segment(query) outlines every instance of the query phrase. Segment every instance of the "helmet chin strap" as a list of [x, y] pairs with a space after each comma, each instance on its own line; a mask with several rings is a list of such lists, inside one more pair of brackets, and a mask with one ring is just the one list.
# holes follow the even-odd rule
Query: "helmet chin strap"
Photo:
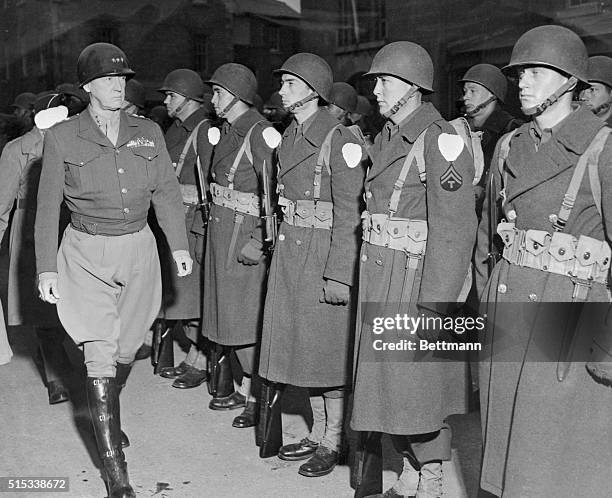
[[546, 109], [558, 101], [559, 98], [566, 93], [571, 91], [577, 87], [578, 79], [573, 76], [558, 89], [542, 103], [536, 106], [528, 108], [521, 107], [522, 112], [527, 116], [534, 117], [538, 116], [543, 113]]
[[184, 100], [178, 105], [174, 111], [168, 113], [170, 118], [178, 118], [181, 112], [187, 103], [188, 99], [187, 98], [183, 96]]
[[237, 96], [233, 96], [232, 100], [220, 111], [216, 113], [219, 118], [224, 118], [234, 105], [240, 100]]
[[465, 118], [466, 117], [471, 118], [475, 117], [478, 113], [484, 109], [491, 103], [496, 101], [498, 99], [494, 96], [492, 96], [488, 98], [488, 99], [474, 107], [474, 109], [468, 111], [467, 109], [464, 113]]
[[393, 105], [391, 109], [383, 113], [381, 113], [385, 118], [389, 119], [399, 111], [412, 97], [418, 90], [418, 86], [413, 86], [408, 92]]
[[292, 113], [297, 109], [301, 107], [307, 103], [320, 97], [319, 96], [319, 95], [315, 92], [313, 92], [306, 97], [296, 102], [285, 108], [286, 112]]

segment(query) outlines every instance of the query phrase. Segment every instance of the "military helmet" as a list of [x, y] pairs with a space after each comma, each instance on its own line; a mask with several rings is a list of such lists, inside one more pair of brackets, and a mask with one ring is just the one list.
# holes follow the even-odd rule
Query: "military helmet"
[[311, 53], [299, 53], [293, 55], [286, 60], [280, 69], [274, 71], [274, 74], [281, 74], [286, 73], [291, 74], [299, 78], [309, 85], [323, 100], [329, 102], [331, 96], [331, 92], [333, 81], [332, 69], [326, 61], [319, 56]]
[[125, 93], [125, 100], [135, 105], [141, 109], [145, 107], [146, 93], [146, 89], [138, 80], [134, 79], [130, 79], [126, 84]]
[[507, 81], [500, 69], [493, 65], [489, 64], [477, 64], [470, 68], [459, 82], [473, 82], [481, 85], [491, 92], [497, 99], [503, 103], [506, 97], [507, 87]]
[[115, 45], [100, 42], [89, 45], [80, 54], [77, 61], [77, 73], [80, 87], [81, 87], [93, 80], [105, 76], [124, 76], [129, 79], [136, 73], [129, 66], [128, 60], [124, 52]]
[[612, 88], [612, 58], [605, 56], [593, 56], [588, 59], [588, 82], [591, 83], [597, 82]]
[[397, 41], [389, 44], [380, 49], [374, 57], [369, 71], [364, 76], [390, 75], [416, 85], [426, 92], [429, 93], [433, 92], [434, 69], [432, 59], [425, 49], [418, 44], [407, 41]]
[[210, 79], [206, 82], [212, 85], [214, 84], [222, 87], [243, 101], [250, 105], [254, 104], [257, 91], [257, 81], [253, 72], [247, 67], [241, 64], [235, 63], [226, 63], [217, 68]]
[[34, 93], [30, 92], [25, 92], [18, 95], [15, 99], [11, 107], [15, 107], [24, 109], [30, 111], [34, 109], [34, 105], [37, 97]]
[[279, 91], [275, 91], [264, 104], [264, 108], [277, 109], [284, 109], [283, 105], [282, 104], [282, 98], [278, 92]]
[[353, 86], [344, 82], [334, 82], [332, 86], [331, 95], [329, 102], [348, 112], [355, 112], [357, 105], [357, 93]]
[[371, 105], [369, 101], [365, 96], [359, 95], [358, 95], [357, 99], [357, 103], [355, 112], [364, 116], [368, 116], [370, 114], [372, 106]]
[[510, 61], [502, 70], [506, 74], [510, 73], [520, 67], [530, 65], [549, 67], [576, 78], [584, 83], [588, 82], [587, 67], [587, 49], [579, 36], [568, 28], [556, 25], [546, 25], [534, 28], [523, 34], [514, 45]]
[[157, 90], [162, 93], [170, 91], [199, 102], [203, 102], [204, 92], [204, 83], [200, 75], [191, 69], [182, 68], [171, 71], [165, 78], [161, 87]]

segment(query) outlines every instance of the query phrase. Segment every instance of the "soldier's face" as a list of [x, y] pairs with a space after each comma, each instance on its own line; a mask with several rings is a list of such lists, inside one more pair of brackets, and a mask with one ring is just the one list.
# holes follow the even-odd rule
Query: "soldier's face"
[[169, 116], [173, 118], [177, 116], [177, 113], [187, 98], [177, 93], [171, 91], [167, 91], [166, 96], [163, 103], [166, 107]]
[[532, 66], [520, 68], [518, 85], [519, 89], [519, 98], [523, 108], [531, 108], [543, 103], [549, 97], [565, 83], [569, 79], [557, 71], [546, 67]]
[[470, 111], [487, 100], [492, 96], [491, 92], [481, 85], [477, 83], [471, 82], [465, 82], [463, 86], [463, 100], [466, 110]]
[[376, 84], [374, 88], [373, 93], [376, 97], [380, 113], [382, 114], [388, 111], [403, 97], [408, 93], [411, 88], [411, 85], [400, 79], [390, 75], [384, 75], [376, 77]]
[[608, 104], [612, 101], [612, 89], [603, 84], [597, 82], [593, 82], [590, 87], [582, 91], [580, 95], [580, 100], [584, 102], [587, 107], [592, 110]]
[[85, 85], [84, 88], [90, 95], [91, 102], [94, 107], [98, 107], [104, 110], [111, 110], [115, 111], [121, 109], [125, 94], [125, 88], [126, 80], [125, 76], [105, 76], [96, 79]]
[[223, 87], [213, 84], [213, 95], [211, 101], [215, 111], [218, 115], [222, 111], [231, 103], [234, 98], [234, 95]]
[[282, 105], [286, 108], [307, 97], [314, 91], [301, 79], [291, 74], [286, 73], [281, 75], [281, 87], [278, 94], [281, 96]]

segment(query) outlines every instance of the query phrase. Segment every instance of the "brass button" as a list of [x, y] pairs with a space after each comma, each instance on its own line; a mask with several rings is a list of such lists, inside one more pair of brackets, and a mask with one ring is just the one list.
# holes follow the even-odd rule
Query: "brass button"
[[375, 261], [377, 265], [382, 266], [383, 262], [381, 259], [378, 259]]
[[584, 260], [586, 260], [590, 259], [591, 255], [589, 251], [585, 252], [583, 256]]
[[361, 257], [361, 261], [363, 262], [367, 262], [368, 258], [366, 254], [363, 254]]
[[122, 168], [119, 168], [118, 171], [119, 174], [122, 174], [126, 171]]
[[308, 190], [307, 189], [304, 193], [305, 196], [309, 196], [311, 192]]
[[563, 256], [566, 252], [565, 248], [559, 248], [558, 253], [559, 255]]
[[551, 223], [556, 223], [558, 220], [558, 215], [554, 214], [550, 214], [548, 218]]
[[539, 243], [535, 241], [533, 243], [533, 249], [537, 250], [539, 247]]
[[220, 222], [220, 218], [219, 217], [216, 217], [214, 218], [215, 222], [218, 222], [216, 223]]
[[415, 233], [415, 237], [418, 237], [416, 238], [420, 237], [420, 232], [418, 231], [416, 232]]
[[128, 191], [128, 189], [126, 188], [122, 188], [121, 191], [122, 194], [126, 194]]
[[502, 283], [498, 285], [498, 292], [503, 294], [507, 292], [507, 286], [504, 284]]
[[117, 155], [119, 154], [119, 150], [117, 148], [115, 151]]
[[130, 212], [130, 209], [126, 207], [126, 208], [123, 209], [123, 212], [127, 214], [128, 213]]
[[398, 228], [394, 228], [393, 231], [394, 234], [398, 234], [399, 232]]
[[536, 301], [537, 299], [537, 295], [535, 293], [531, 293], [530, 295], [529, 293], [529, 299], [532, 301]]
[[84, 162], [80, 162], [80, 165], [83, 166], [84, 164]]
[[279, 242], [280, 241], [284, 241], [285, 240], [285, 236], [284, 234], [280, 234], [278, 237]]
[[508, 219], [508, 220], [513, 221], [517, 218], [517, 215], [515, 210], [510, 210], [507, 215]]
[[372, 197], [372, 193], [369, 191], [367, 191], [365, 195], [366, 195], [366, 199], [367, 197], [368, 199]]
[[299, 246], [302, 244], [302, 241], [298, 239], [298, 240], [295, 241], [296, 245]]

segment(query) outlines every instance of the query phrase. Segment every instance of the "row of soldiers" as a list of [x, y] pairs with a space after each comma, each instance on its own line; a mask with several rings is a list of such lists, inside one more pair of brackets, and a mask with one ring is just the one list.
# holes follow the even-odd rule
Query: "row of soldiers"
[[[93, 44], [83, 51], [77, 64], [80, 84], [91, 98], [87, 110], [46, 130], [35, 229], [37, 270], [41, 298], [54, 305], [67, 334], [82, 347], [86, 364], [88, 401], [110, 496], [133, 496], [122, 449], [129, 443], [119, 420], [119, 394], [146, 331], [159, 313], [162, 291], [156, 241], [146, 221], [150, 205], [167, 242], [161, 251], [162, 268], [175, 261], [179, 302], [190, 308], [173, 318], [191, 326], [193, 349], [182, 364], [163, 373], [190, 386], [209, 380], [212, 410], [244, 409], [232, 424], [240, 428], [256, 426], [260, 456], [303, 461], [298, 473], [312, 478], [330, 474], [340, 459], [347, 392], [353, 390], [350, 426], [361, 434], [354, 478], [357, 496], [399, 496], [438, 497], [444, 494], [442, 462], [450, 459], [451, 435], [447, 416], [466, 412], [466, 363], [455, 357], [445, 361], [429, 350], [404, 351], [401, 357], [375, 356], [376, 319], [401, 311], [426, 318], [455, 317], [474, 264], [477, 292], [489, 321], [482, 343], [488, 348], [480, 363], [484, 450], [481, 487], [499, 496], [597, 496], [610, 487], [610, 428], [605, 415], [610, 412], [610, 327], [604, 314], [590, 317], [592, 341], [576, 341], [566, 328], [554, 362], [537, 361], [541, 339], [571, 320], [561, 308], [552, 323], [540, 318], [538, 302], [609, 302], [611, 182], [609, 132], [599, 115], [610, 110], [596, 101], [598, 84], [609, 70], [609, 59], [588, 59], [585, 45], [575, 33], [559, 26], [543, 26], [526, 32], [517, 42], [504, 74], [517, 77], [522, 110], [530, 119], [524, 125], [499, 111], [506, 87], [503, 75], [490, 65], [474, 66], [463, 78], [467, 115], [473, 128], [483, 130], [483, 150], [491, 169], [478, 190], [474, 150], [423, 96], [433, 93], [434, 69], [430, 55], [417, 44], [405, 41], [388, 44], [377, 53], [366, 76], [375, 79], [374, 95], [385, 124], [373, 143], [334, 116], [333, 72], [323, 59], [307, 52], [291, 56], [279, 70], [281, 104], [293, 118], [282, 135], [253, 107], [257, 86], [253, 72], [238, 63], [223, 64], [209, 80], [217, 123], [202, 110], [201, 79], [185, 69], [169, 74], [162, 88], [169, 113], [176, 121], [164, 136], [149, 120], [121, 112], [127, 80], [134, 75], [122, 50], [109, 44]], [[279, 402], [285, 384], [308, 388], [313, 417], [311, 433], [297, 443], [282, 445]], [[381, 433], [389, 434], [405, 465], [395, 485], [382, 494]], [[412, 332], [428, 344], [457, 340], [462, 334], [421, 326]], [[70, 221], [56, 253], [61, 200], [68, 206]], [[581, 90], [592, 110], [574, 104], [574, 95]], [[394, 330], [394, 340], [414, 338], [412, 333]], [[232, 372], [231, 356], [236, 356], [241, 372]], [[202, 333], [211, 365], [204, 362]], [[204, 218], [199, 213], [204, 204], [210, 206]], [[191, 90], [181, 84], [193, 76]], [[576, 452], [588, 452], [576, 463]]]

